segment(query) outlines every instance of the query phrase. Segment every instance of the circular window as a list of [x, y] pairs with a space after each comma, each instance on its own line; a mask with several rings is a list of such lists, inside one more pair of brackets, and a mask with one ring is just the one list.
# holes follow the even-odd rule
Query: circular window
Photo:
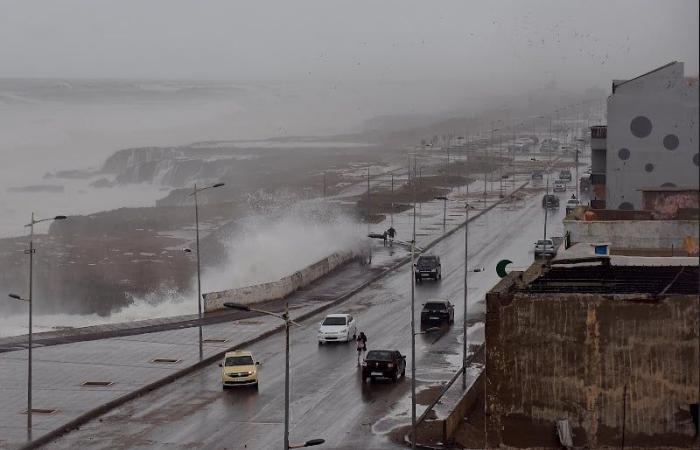
[[677, 136], [673, 134], [669, 134], [664, 137], [663, 142], [664, 147], [669, 150], [675, 150], [679, 145], [679, 140]]
[[619, 159], [624, 160], [628, 160], [630, 156], [630, 151], [626, 148], [622, 148], [618, 151], [618, 155]]
[[652, 172], [654, 169], [654, 165], [650, 163], [648, 163], [644, 166], [644, 170], [647, 172]]
[[648, 136], [651, 132], [652, 128], [652, 123], [647, 117], [643, 116], [637, 116], [631, 121], [630, 125], [630, 129], [633, 135], [639, 138], [643, 138]]

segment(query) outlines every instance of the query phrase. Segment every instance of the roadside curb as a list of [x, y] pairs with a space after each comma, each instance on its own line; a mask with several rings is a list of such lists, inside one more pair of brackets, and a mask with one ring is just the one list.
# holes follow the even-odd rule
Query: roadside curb
[[[84, 413], [55, 429], [19, 447], [22, 450], [35, 449], [52, 441], [64, 434], [79, 427], [87, 422], [108, 412], [134, 399], [146, 394], [210, 364], [219, 359], [227, 352], [251, 345], [284, 330], [284, 325], [279, 325], [256, 336], [224, 350], [215, 353], [193, 364], [146, 385], [103, 404]], [[393, 264], [383, 269], [363, 283], [332, 301], [299, 315], [295, 320], [302, 321], [345, 301], [370, 285], [410, 262], [411, 256], [409, 255], [400, 259]], [[469, 222], [473, 221], [502, 203], [508, 200], [511, 195], [519, 191], [530, 183], [527, 181], [488, 207], [469, 217]], [[427, 250], [433, 247], [462, 228], [467, 223], [463, 222], [449, 231], [442, 234], [425, 246], [422, 250]]]

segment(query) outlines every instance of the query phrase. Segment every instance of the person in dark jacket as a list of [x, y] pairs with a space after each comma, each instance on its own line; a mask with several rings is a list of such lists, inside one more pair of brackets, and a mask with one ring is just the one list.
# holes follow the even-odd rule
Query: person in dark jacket
[[358, 354], [357, 360], [358, 366], [360, 365], [361, 353], [366, 351], [367, 336], [363, 333], [365, 332], [360, 332], [356, 339], [357, 343], [357, 356]]

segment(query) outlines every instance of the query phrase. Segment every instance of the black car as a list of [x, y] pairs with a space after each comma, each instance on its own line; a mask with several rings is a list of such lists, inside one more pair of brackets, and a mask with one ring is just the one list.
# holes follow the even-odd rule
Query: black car
[[448, 300], [432, 300], [426, 303], [425, 303], [421, 312], [421, 325], [433, 325], [452, 324], [454, 321], [454, 306]]
[[362, 364], [362, 379], [364, 383], [368, 378], [371, 380], [375, 378], [389, 378], [396, 381], [401, 377], [405, 377], [405, 373], [406, 365], [405, 356], [401, 355], [399, 351], [391, 350], [370, 350], [367, 354]]
[[571, 181], [572, 179], [572, 175], [570, 171], [565, 169], [566, 170], [561, 170], [559, 174], [559, 179], [562, 180], [567, 181]]
[[558, 208], [559, 206], [559, 198], [555, 195], [551, 194], [547, 194], [543, 197], [542, 202], [542, 206], [546, 208]]
[[429, 255], [421, 255], [415, 264], [415, 269], [414, 271], [416, 282], [421, 282], [423, 278], [432, 278], [435, 280], [441, 279], [441, 264], [439, 256]]

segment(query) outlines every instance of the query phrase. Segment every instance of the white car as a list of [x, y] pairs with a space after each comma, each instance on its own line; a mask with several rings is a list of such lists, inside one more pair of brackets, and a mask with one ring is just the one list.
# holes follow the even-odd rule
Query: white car
[[554, 245], [553, 240], [549, 239], [538, 240], [535, 244], [534, 251], [535, 258], [540, 257], [550, 257], [555, 255], [555, 249]]
[[555, 180], [554, 183], [553, 191], [556, 192], [565, 192], [567, 188], [567, 186], [565, 182], [561, 180]]
[[328, 342], [349, 342], [356, 339], [357, 333], [357, 329], [356, 322], [352, 315], [348, 314], [330, 314], [321, 322], [318, 332], [318, 339], [319, 345]]

